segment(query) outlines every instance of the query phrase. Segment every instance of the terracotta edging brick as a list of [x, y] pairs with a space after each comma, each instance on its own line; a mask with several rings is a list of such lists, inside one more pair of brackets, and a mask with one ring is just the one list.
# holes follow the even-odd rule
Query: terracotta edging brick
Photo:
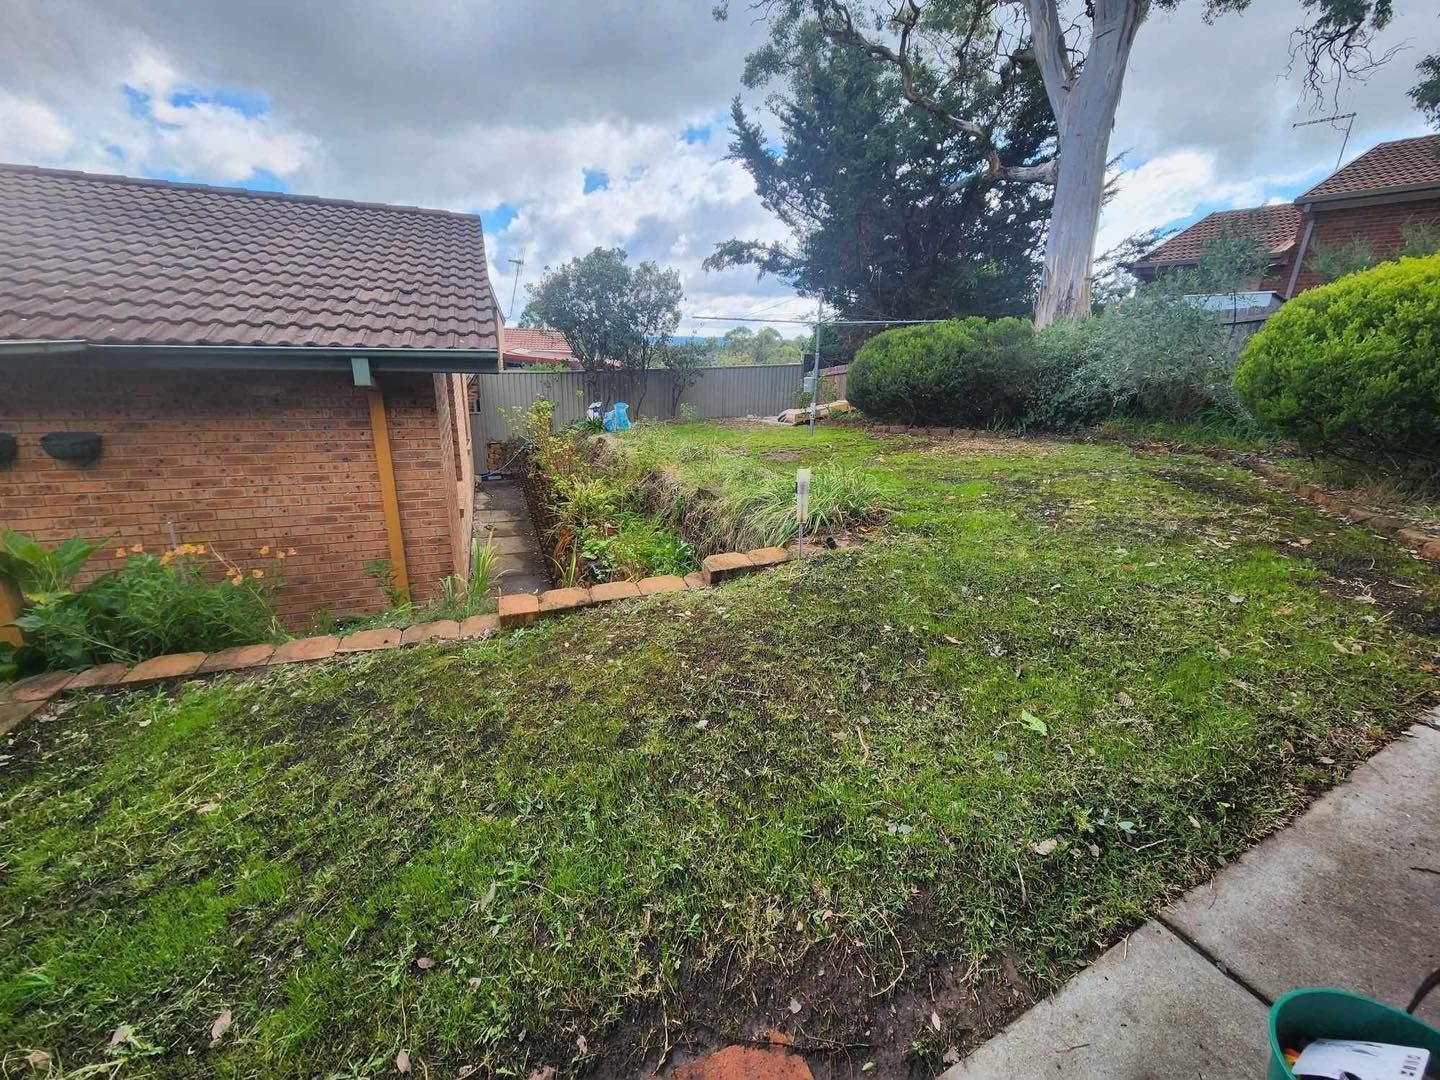
[[205, 674], [225, 672], [266, 665], [277, 648], [273, 645], [265, 644], [233, 647], [210, 654], [197, 670], [196, 674]]
[[641, 595], [652, 595], [684, 591], [688, 588], [685, 579], [676, 575], [656, 575], [642, 579], [638, 584]]
[[591, 605], [594, 601], [590, 589], [580, 588], [557, 588], [545, 591], [539, 595], [539, 609], [542, 614], [561, 613]]
[[493, 613], [471, 616], [460, 623], [460, 637], [464, 639], [488, 637], [498, 629], [498, 615]]
[[109, 687], [119, 684], [129, 669], [127, 665], [122, 663], [111, 663], [80, 671], [65, 688], [68, 692], [80, 689], [97, 689]]
[[296, 662], [306, 662], [326, 659], [335, 654], [340, 644], [339, 639], [333, 635], [317, 636], [290, 640], [277, 647], [267, 661], [267, 665], [277, 665]]
[[611, 581], [592, 587], [591, 596], [596, 603], [602, 603], [617, 600], [637, 597], [641, 595], [640, 589], [637, 583], [632, 581]]
[[416, 623], [407, 628], [402, 635], [400, 645], [408, 645], [429, 641], [452, 640], [459, 637], [460, 627], [456, 620], [438, 620], [430, 622]]
[[129, 685], [166, 679], [183, 677], [195, 673], [208, 656], [203, 652], [191, 652], [166, 655], [145, 660], [135, 666], [121, 680], [121, 685]]
[[539, 598], [533, 594], [525, 593], [501, 594], [498, 603], [498, 626], [502, 629], [518, 628], [534, 623], [540, 615]]
[[337, 650], [340, 654], [364, 652], [395, 648], [400, 645], [403, 632], [397, 627], [382, 627], [359, 631], [343, 637]]
[[755, 563], [748, 554], [737, 552], [727, 552], [707, 556], [702, 562], [701, 575], [707, 583], [712, 585], [753, 572], [756, 568]]

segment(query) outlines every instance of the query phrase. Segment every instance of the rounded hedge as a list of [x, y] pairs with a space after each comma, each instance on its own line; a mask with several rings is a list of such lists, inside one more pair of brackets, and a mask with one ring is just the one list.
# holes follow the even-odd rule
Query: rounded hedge
[[897, 328], [875, 335], [858, 350], [847, 377], [847, 399], [869, 417], [887, 422], [941, 426], [978, 426], [1016, 421], [1024, 412], [1034, 375], [1035, 357], [1032, 323], [1012, 317], [991, 321], [974, 317], [941, 323]]
[[1440, 255], [1390, 262], [1300, 294], [1284, 305], [1246, 345], [1233, 382], [1238, 395], [1258, 419], [1306, 447], [1344, 447], [1372, 452], [1395, 453], [1440, 461]]

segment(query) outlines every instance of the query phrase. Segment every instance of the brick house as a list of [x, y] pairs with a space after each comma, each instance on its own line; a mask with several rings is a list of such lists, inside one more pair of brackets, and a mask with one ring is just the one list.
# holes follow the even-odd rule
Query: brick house
[[1228, 231], [1244, 231], [1257, 237], [1270, 253], [1271, 262], [1255, 290], [1275, 292], [1286, 298], [1322, 283], [1307, 260], [1317, 249], [1343, 247], [1359, 241], [1379, 259], [1395, 258], [1411, 230], [1427, 226], [1440, 229], [1440, 134], [1381, 143], [1367, 151], [1288, 204], [1212, 213], [1145, 254], [1131, 269], [1144, 282], [1170, 270], [1194, 266], [1206, 242]]
[[[323, 609], [338, 614], [379, 609], [387, 600], [366, 566], [382, 559], [417, 601], [436, 596], [441, 577], [469, 572], [474, 484], [466, 374], [498, 368], [498, 329], [479, 218], [468, 214], [0, 165], [0, 451], [0, 525], [51, 543], [76, 535], [159, 550], [175, 542], [207, 542], [242, 564], [264, 545], [295, 549], [278, 599], [280, 614], [296, 624]], [[66, 434], [99, 436], [93, 459], [51, 453]], [[96, 574], [120, 563], [106, 550], [91, 565]]]

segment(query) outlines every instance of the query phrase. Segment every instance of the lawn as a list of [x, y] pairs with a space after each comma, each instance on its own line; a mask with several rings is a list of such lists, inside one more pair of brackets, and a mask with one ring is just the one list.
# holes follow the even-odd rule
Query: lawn
[[414, 648], [172, 689], [79, 699], [0, 743], [0, 1051], [9, 1070], [38, 1049], [75, 1075], [120, 1061], [125, 1075], [369, 1075], [389, 1072], [403, 1049], [417, 1073], [525, 1076], [538, 1067], [622, 1077], [686, 1049], [781, 1028], [835, 1075], [922, 1075], [1053, 986], [1167, 900], [1276, 827], [1414, 718], [1436, 692], [1440, 576], [1386, 542], [1267, 491], [1250, 475], [1198, 457], [1135, 453], [1121, 446], [875, 436], [854, 425], [804, 429], [680, 425], [632, 431], [633, 469], [665, 466], [668, 490], [717, 491], [800, 466], [860, 473], [886, 514], [862, 544], [720, 587], [609, 606], [474, 644]]

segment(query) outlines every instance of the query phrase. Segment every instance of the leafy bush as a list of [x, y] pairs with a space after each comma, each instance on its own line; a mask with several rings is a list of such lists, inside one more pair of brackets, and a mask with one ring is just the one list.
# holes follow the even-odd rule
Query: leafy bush
[[[141, 545], [115, 551], [124, 561], [123, 569], [105, 574], [81, 589], [73, 588], [74, 580], [100, 545], [73, 538], [52, 549], [8, 530], [0, 536], [0, 572], [14, 580], [22, 593], [23, 609], [15, 624], [25, 634], [22, 647], [0, 646], [0, 667], [11, 675], [72, 668], [114, 661], [133, 662], [146, 657], [181, 651], [205, 651], [263, 641], [276, 635], [271, 599], [286, 552], [276, 551], [269, 573], [260, 566], [245, 571], [203, 544], [183, 544], [158, 556], [145, 553]], [[225, 581], [206, 580], [206, 569], [223, 568]], [[259, 554], [270, 556], [268, 545]]]
[[1035, 364], [1031, 323], [1013, 317], [990, 321], [976, 317], [935, 324], [897, 328], [875, 335], [860, 348], [849, 371], [847, 389], [850, 402], [873, 419], [914, 424], [985, 426], [1010, 423], [1019, 419], [1030, 396]]
[[1303, 293], [1282, 307], [1248, 343], [1235, 376], [1235, 390], [1261, 421], [1308, 447], [1341, 447], [1440, 462], [1440, 262], [1438, 256], [1387, 263]]

